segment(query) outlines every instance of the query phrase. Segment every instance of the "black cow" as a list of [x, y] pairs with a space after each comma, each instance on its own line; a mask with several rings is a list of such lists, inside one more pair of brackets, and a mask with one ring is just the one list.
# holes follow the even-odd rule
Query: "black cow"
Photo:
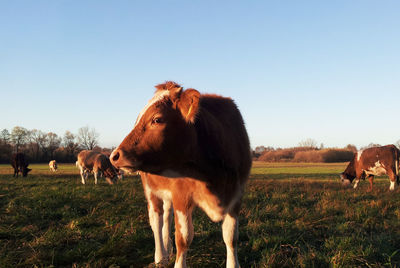
[[14, 177], [18, 177], [18, 173], [21, 172], [24, 178], [25, 177], [26, 177], [31, 170], [31, 169], [28, 168], [29, 163], [26, 161], [25, 156], [23, 153], [15, 153], [17, 154], [13, 154], [11, 160], [11, 164], [14, 169]]

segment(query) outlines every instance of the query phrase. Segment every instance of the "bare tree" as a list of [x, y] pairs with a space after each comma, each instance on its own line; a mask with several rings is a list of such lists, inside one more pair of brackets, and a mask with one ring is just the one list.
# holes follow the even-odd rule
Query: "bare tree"
[[63, 138], [63, 143], [64, 147], [67, 147], [72, 146], [75, 142], [75, 135], [69, 131], [66, 131]]
[[61, 139], [57, 134], [50, 132], [48, 133], [47, 134], [47, 147], [48, 151], [50, 154], [50, 158], [53, 159], [54, 157], [54, 151], [59, 147], [61, 143]]
[[34, 129], [30, 131], [30, 145], [33, 157], [37, 160], [35, 161], [40, 161], [41, 154], [45, 145], [46, 141], [46, 135], [43, 131], [35, 129]]
[[86, 126], [81, 128], [78, 130], [78, 142], [81, 147], [88, 150], [92, 150], [94, 147], [98, 145], [98, 139], [99, 135], [94, 128], [90, 129], [88, 128], [90, 127]]
[[0, 141], [4, 144], [8, 144], [10, 141], [10, 134], [8, 130], [7, 129], [3, 129], [0, 133]]
[[8, 130], [7, 129], [3, 129], [0, 133], [0, 163], [5, 163], [9, 161], [10, 154], [12, 153], [12, 147], [10, 144], [10, 134]]
[[78, 150], [79, 146], [79, 144], [75, 142], [76, 138], [74, 134], [69, 131], [66, 131], [63, 138], [63, 143], [67, 156], [68, 161], [72, 161], [75, 156], [75, 154]]
[[309, 138], [305, 140], [304, 140], [300, 142], [299, 142], [298, 146], [301, 147], [312, 148], [316, 149], [317, 147], [317, 142], [313, 139]]
[[20, 147], [24, 145], [28, 140], [29, 135], [29, 131], [25, 128], [18, 126], [17, 126], [13, 128], [11, 134], [11, 140], [14, 146], [15, 146], [16, 152], [19, 152]]

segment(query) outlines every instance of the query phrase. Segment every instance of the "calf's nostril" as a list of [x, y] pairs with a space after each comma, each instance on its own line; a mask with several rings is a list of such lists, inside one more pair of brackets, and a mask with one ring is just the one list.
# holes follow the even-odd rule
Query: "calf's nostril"
[[112, 161], [114, 161], [114, 162], [118, 160], [120, 156], [119, 152], [116, 152], [112, 157]]

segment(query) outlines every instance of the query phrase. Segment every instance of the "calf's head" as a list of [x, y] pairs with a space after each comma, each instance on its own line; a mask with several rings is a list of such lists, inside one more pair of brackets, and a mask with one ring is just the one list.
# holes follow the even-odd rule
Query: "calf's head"
[[114, 170], [112, 171], [106, 170], [102, 173], [104, 173], [104, 176], [107, 182], [111, 185], [112, 185], [118, 181], [118, 177], [116, 171]]
[[26, 166], [20, 167], [20, 172], [22, 172], [23, 177], [26, 177], [28, 174], [32, 169], [28, 168], [28, 165], [24, 165]]
[[341, 172], [340, 179], [342, 186], [347, 187], [351, 186], [352, 181], [354, 180], [355, 176], [351, 176], [351, 175], [344, 172], [342, 174]]
[[193, 123], [194, 123], [199, 109], [199, 103], [200, 93], [193, 89], [188, 89], [184, 90], [177, 84], [173, 82], [168, 82], [156, 86], [156, 91], [153, 97], [144, 108], [138, 117], [132, 131], [127, 135], [118, 148], [114, 150], [110, 157], [111, 162], [115, 167], [131, 172], [138, 170], [154, 173], [160, 173], [167, 169], [171, 169], [185, 162], [189, 161], [192, 156], [192, 149], [196, 142], [196, 134]]

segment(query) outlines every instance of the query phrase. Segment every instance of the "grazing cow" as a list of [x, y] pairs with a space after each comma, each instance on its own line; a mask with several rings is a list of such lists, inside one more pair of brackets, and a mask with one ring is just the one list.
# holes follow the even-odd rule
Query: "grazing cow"
[[394, 190], [396, 181], [399, 185], [399, 160], [400, 152], [395, 145], [386, 145], [386, 146], [367, 148], [369, 149], [360, 150], [349, 163], [345, 171], [341, 175], [341, 183], [346, 186], [351, 184], [355, 178], [354, 190], [357, 187], [360, 179], [368, 178], [370, 183], [369, 191], [371, 191], [373, 187], [373, 182], [374, 176], [378, 176], [386, 174], [390, 177], [390, 191]]
[[[124, 171], [120, 169], [117, 169], [114, 165], [115, 171], [116, 169], [117, 175], [119, 180], [123, 180], [124, 178]], [[111, 153], [107, 151], [103, 151], [102, 154], [103, 154], [109, 158], [111, 154]]]
[[26, 177], [31, 170], [28, 167], [29, 164], [25, 158], [25, 154], [21, 153], [15, 153], [17, 154], [13, 154], [11, 158], [11, 164], [14, 169], [14, 172], [13, 177], [18, 177], [18, 173], [21, 172], [24, 178], [25, 177]]
[[56, 172], [58, 168], [56, 160], [51, 160], [49, 163], [50, 172], [51, 171]]
[[186, 267], [186, 254], [193, 237], [192, 211], [197, 205], [215, 222], [223, 221], [222, 230], [227, 252], [226, 267], [239, 267], [237, 253], [238, 231], [238, 216], [245, 184], [248, 179], [251, 166], [251, 157], [249, 141], [242, 117], [236, 105], [231, 99], [215, 95], [201, 94], [196, 90], [192, 89], [183, 90], [179, 85], [173, 82], [157, 85], [155, 94], [139, 115], [132, 130], [110, 157], [112, 164], [118, 168], [130, 171], [140, 171], [145, 194], [148, 204], [149, 218], [155, 241], [155, 263], [164, 263], [168, 260], [171, 247], [170, 233], [171, 213], [174, 212], [176, 253], [175, 267]]
[[114, 184], [117, 179], [117, 172], [110, 162], [109, 158], [105, 155], [99, 152], [95, 152], [90, 150], [82, 150], [78, 155], [78, 160], [76, 161], [76, 165], [80, 170], [82, 184], [85, 184], [88, 177], [89, 173], [94, 172], [95, 184], [97, 184], [97, 179], [103, 174], [109, 184]]

